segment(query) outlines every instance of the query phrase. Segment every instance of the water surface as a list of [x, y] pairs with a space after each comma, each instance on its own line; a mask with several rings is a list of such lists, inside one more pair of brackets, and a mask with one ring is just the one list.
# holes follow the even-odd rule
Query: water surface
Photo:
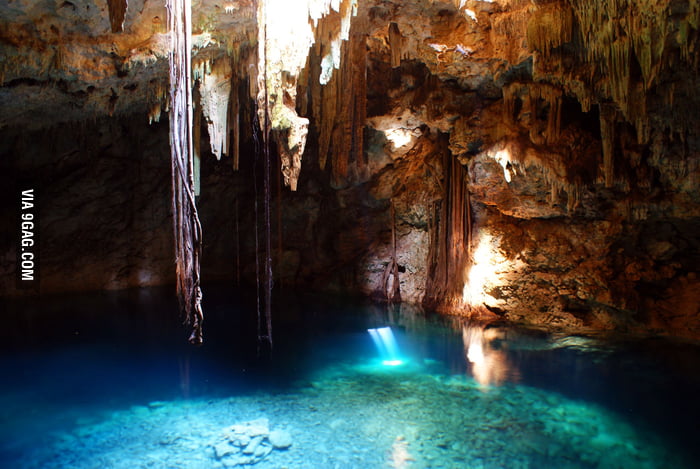
[[[347, 298], [278, 294], [275, 299], [274, 346], [271, 353], [256, 341], [256, 304], [240, 291], [208, 287], [205, 299], [205, 345], [196, 349], [186, 344], [186, 332], [179, 324], [171, 288], [5, 301], [0, 362], [0, 466], [11, 468], [210, 468], [225, 467], [294, 468], [696, 468], [700, 455], [697, 438], [700, 347], [692, 343], [645, 337], [569, 336], [551, 331], [470, 323], [418, 312], [414, 308], [371, 305]], [[401, 364], [388, 367], [367, 330], [390, 327], [399, 349]]]

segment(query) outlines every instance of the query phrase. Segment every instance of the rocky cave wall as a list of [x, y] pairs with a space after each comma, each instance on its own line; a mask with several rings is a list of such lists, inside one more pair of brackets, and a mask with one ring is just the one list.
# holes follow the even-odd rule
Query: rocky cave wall
[[[277, 285], [359, 292], [384, 301], [394, 296], [397, 273], [401, 299], [450, 312], [570, 327], [663, 331], [695, 338], [700, 334], [698, 155], [698, 3], [688, 0], [633, 2], [560, 0], [361, 2], [340, 55], [344, 61], [323, 87], [315, 80], [330, 46], [319, 39], [297, 84], [296, 112], [309, 118], [309, 134], [296, 193], [282, 188], [282, 180], [273, 176], [273, 263]], [[67, 7], [13, 30], [11, 21], [22, 22], [15, 11], [3, 25], [4, 78], [0, 99], [3, 108], [2, 159], [4, 170], [42, 179], [42, 284], [50, 291], [111, 288], [172, 282], [166, 121], [145, 125], [168, 106], [164, 96], [162, 8], [147, 1], [128, 12], [122, 36], [93, 31], [107, 25], [85, 18], [85, 30], [58, 37], [68, 25]], [[204, 69], [230, 59], [240, 127], [230, 134], [240, 167], [236, 173], [230, 158], [214, 159], [206, 134], [212, 123], [202, 119], [202, 195], [198, 198], [204, 230], [203, 279], [250, 282], [255, 279], [255, 178], [261, 175], [250, 133], [254, 109], [246, 73], [254, 40], [252, 4], [243, 2], [222, 14], [204, 0], [197, 16], [197, 54]], [[5, 237], [3, 291], [11, 290], [14, 255], [9, 234]], [[331, 15], [317, 24], [316, 35], [331, 37], [341, 18]], [[28, 117], [39, 107], [63, 111], [54, 123]], [[115, 115], [84, 124], [73, 123], [106, 112]], [[71, 11], [85, 9], [92, 4], [74, 3]]]
[[0, 148], [2, 172], [13, 176], [3, 187], [2, 223], [7, 229], [3, 230], [2, 291], [6, 293], [23, 293], [16, 290], [15, 275], [18, 226], [19, 188], [33, 188], [36, 192], [38, 225], [35, 231], [39, 242], [37, 262], [42, 293], [126, 288], [137, 285], [158, 285], [174, 281], [172, 235], [170, 220], [170, 168], [168, 162], [167, 124], [144, 125], [144, 119], [139, 123], [108, 118], [90, 123], [65, 124], [33, 132], [4, 130]]
[[[697, 7], [694, 2], [649, 2], [643, 6], [628, 2], [499, 2], [376, 4], [367, 13], [367, 161], [393, 161], [384, 170], [351, 158], [340, 180], [331, 170], [334, 187], [384, 208], [384, 220], [394, 204], [402, 298], [447, 311], [570, 327], [665, 331], [697, 337], [700, 290], [698, 284], [698, 120], [695, 114], [698, 61], [686, 52], [697, 47]], [[386, 271], [391, 259], [390, 218], [368, 254], [355, 263], [355, 282], [368, 293], [387, 298]], [[462, 164], [466, 190], [451, 181], [455, 158]], [[443, 136], [449, 136], [448, 148], [441, 145]]]

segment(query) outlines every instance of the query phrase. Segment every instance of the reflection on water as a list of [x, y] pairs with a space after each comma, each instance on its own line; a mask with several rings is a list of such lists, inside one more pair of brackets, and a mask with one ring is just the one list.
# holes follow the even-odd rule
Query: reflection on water
[[[498, 385], [502, 384], [507, 378], [510, 367], [506, 353], [493, 347], [493, 334], [487, 334], [484, 326], [465, 324], [462, 328], [462, 340], [464, 343], [464, 349], [467, 360], [471, 365], [471, 371], [474, 378], [481, 386]], [[492, 331], [495, 329], [488, 329]]]
[[392, 445], [389, 463], [390, 467], [397, 469], [407, 469], [415, 459], [411, 455], [408, 447], [408, 443], [403, 436], [398, 436]]
[[[478, 322], [458, 317], [429, 317], [416, 305], [399, 304], [386, 306], [375, 305], [371, 307], [374, 323], [391, 325], [395, 331], [404, 331], [400, 336], [403, 355], [413, 355], [413, 360], [429, 362], [435, 359], [444, 362], [453, 374], [470, 374], [482, 388], [486, 389], [491, 386], [499, 386], [509, 382], [519, 382], [520, 375], [517, 364], [510, 356], [513, 350], [546, 350], [562, 346], [571, 346], [570, 341], [561, 345], [549, 335], [541, 335], [534, 333], [525, 333], [501, 324]], [[457, 355], [452, 352], [461, 345], [464, 353]], [[421, 342], [427, 338], [433, 338], [429, 343]], [[443, 328], [447, 324], [450, 328]]]
[[508, 379], [513, 381], [517, 378], [517, 374], [509, 362], [505, 351], [495, 345], [503, 336], [503, 332], [495, 328], [488, 328], [482, 324], [471, 324], [467, 322], [462, 327], [462, 337], [466, 359], [470, 366], [473, 377], [481, 386], [500, 385]]

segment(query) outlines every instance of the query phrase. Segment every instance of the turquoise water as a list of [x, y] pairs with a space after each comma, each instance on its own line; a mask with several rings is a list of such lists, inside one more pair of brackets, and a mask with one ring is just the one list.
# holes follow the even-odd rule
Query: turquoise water
[[[270, 354], [255, 342], [255, 303], [237, 293], [210, 287], [206, 299], [206, 345], [195, 349], [186, 344], [186, 335], [173, 316], [175, 305], [170, 288], [5, 302], [0, 365], [0, 466], [11, 468], [224, 468], [689, 468], [698, 466], [697, 436], [700, 346], [656, 338], [568, 336], [550, 331], [470, 323], [427, 315], [404, 306], [388, 308], [337, 298], [301, 298], [287, 295], [276, 298], [275, 345]], [[367, 330], [390, 327], [399, 350], [401, 364], [387, 365]]]

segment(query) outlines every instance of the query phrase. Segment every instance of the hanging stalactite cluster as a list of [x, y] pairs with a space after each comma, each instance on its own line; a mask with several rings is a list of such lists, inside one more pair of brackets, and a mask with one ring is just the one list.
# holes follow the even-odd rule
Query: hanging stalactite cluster
[[573, 13], [570, 7], [556, 2], [550, 2], [539, 6], [529, 19], [527, 26], [527, 39], [529, 47], [533, 50], [541, 51], [545, 56], [549, 56], [551, 50], [571, 41], [573, 33]]
[[[547, 83], [523, 83], [515, 81], [503, 86], [503, 122], [509, 125], [517, 125], [520, 114], [525, 113], [529, 115], [528, 130], [529, 139], [532, 144], [542, 146], [556, 146], [561, 144], [562, 126], [562, 111], [564, 94], [561, 88]], [[518, 141], [506, 141], [493, 147], [490, 152], [504, 168], [504, 173], [509, 173], [505, 166], [509, 165], [513, 171], [523, 171], [523, 166], [534, 165], [541, 170], [546, 181], [551, 186], [550, 205], [556, 205], [559, 201], [559, 195], [563, 190], [567, 196], [567, 211], [572, 214], [578, 204], [582, 186], [580, 179], [574, 171], [569, 171], [566, 165], [562, 163], [561, 158], [547, 156], [554, 153], [542, 150], [538, 152], [526, 151]], [[612, 150], [607, 153], [608, 168], [612, 168]], [[507, 159], [495, 157], [502, 154], [506, 150], [509, 155]], [[462, 121], [457, 125], [465, 125]]]
[[439, 308], [445, 307], [450, 308], [468, 306], [462, 304], [462, 293], [466, 281], [472, 242], [472, 225], [470, 199], [467, 184], [467, 170], [456, 158], [446, 151], [443, 158], [443, 199], [433, 207], [429, 229], [431, 236], [429, 259], [429, 270], [425, 301], [426, 305]]
[[[309, 72], [303, 75], [300, 84], [311, 88], [306, 97], [300, 102], [302, 111], [310, 110], [310, 114], [317, 123], [319, 146], [318, 156], [320, 169], [325, 170], [330, 159], [331, 186], [338, 188], [347, 185], [352, 172], [360, 174], [365, 171], [366, 163], [364, 159], [364, 134], [367, 112], [367, 39], [366, 22], [359, 18], [352, 21], [347, 34], [347, 42], [342, 36], [334, 40], [334, 35], [341, 23], [351, 15], [353, 6], [351, 2], [342, 5], [339, 12], [329, 15], [320, 21], [317, 30], [319, 38], [309, 61]], [[337, 53], [340, 61], [338, 72], [329, 75], [327, 59]], [[315, 80], [318, 75], [321, 79]]]
[[[264, 121], [263, 112], [269, 116], [271, 136], [277, 143], [285, 185], [296, 191], [308, 130], [309, 120], [298, 115], [296, 110], [298, 81], [307, 63], [309, 49], [316, 41], [330, 45], [331, 50], [324, 56], [324, 70], [317, 76], [320, 83], [327, 83], [333, 70], [340, 66], [340, 45], [348, 38], [351, 17], [357, 13], [357, 0], [324, 0], [307, 2], [307, 8], [291, 7], [287, 0], [265, 0], [258, 5], [258, 108], [260, 124]], [[317, 35], [323, 37], [323, 27], [318, 30], [318, 22], [327, 16], [335, 17], [336, 13], [340, 15], [340, 23], [334, 28], [330, 40], [318, 40]]]
[[[535, 144], [554, 144], [558, 142], [561, 130], [563, 95], [562, 88], [545, 83], [528, 83], [512, 82], [503, 86], [504, 120], [509, 123], [513, 123], [516, 116], [516, 100], [520, 100], [521, 104], [529, 110], [530, 118], [530, 140]], [[542, 128], [538, 125], [540, 119], [546, 121], [546, 127]]]
[[[665, 97], [666, 102], [672, 105], [675, 96], [685, 85], [664, 82], [665, 73], [678, 67], [687, 67], [696, 71], [700, 63], [697, 54], [692, 53], [697, 44], [700, 27], [700, 5], [697, 1], [675, 2], [667, 0], [654, 0], [641, 3], [630, 0], [572, 0], [538, 4], [530, 19], [528, 27], [528, 46], [536, 53], [533, 72], [536, 78], [544, 74], [550, 81], [557, 76], [564, 83], [569, 83], [567, 91], [576, 96], [584, 112], [588, 112], [594, 103], [605, 107], [610, 100], [618, 108], [617, 119], [633, 124], [638, 144], [649, 144], [652, 126], [648, 108], [650, 98], [657, 94]], [[663, 121], [661, 130], [683, 137], [689, 130], [686, 125], [693, 120], [679, 112]], [[568, 51], [556, 51], [567, 43], [575, 45], [583, 52], [577, 59], [582, 64], [574, 69], [583, 70], [574, 77], [570, 71], [572, 56]], [[603, 117], [601, 109], [601, 129], [611, 124], [602, 121], [610, 116]], [[604, 148], [611, 148], [612, 142], [603, 142]], [[672, 40], [665, 39], [674, 31]], [[610, 161], [603, 166], [609, 167]]]
[[[657, 136], [665, 133], [672, 141], [678, 135], [682, 141], [688, 132], [688, 112], [696, 112], [685, 106], [676, 106], [678, 111], [659, 119], [660, 114], [649, 106], [663, 102], [673, 106], [674, 94], [687, 93], [688, 87], [669, 77], [669, 71], [680, 65], [697, 70], [699, 63], [697, 55], [687, 53], [697, 47], [700, 9], [695, 1], [675, 3], [668, 0], [653, 0], [642, 5], [629, 0], [559, 0], [538, 3], [530, 12], [527, 31], [527, 43], [534, 56], [531, 82], [514, 81], [503, 86], [504, 121], [513, 130], [522, 124], [529, 129], [529, 141], [539, 149], [533, 157], [517, 142], [508, 143], [513, 167], [523, 164], [537, 164], [551, 186], [551, 204], [556, 204], [561, 190], [567, 191], [569, 214], [577, 207], [585, 185], [595, 181], [609, 188], [628, 190], [632, 184], [639, 188], [650, 187], [649, 172], [640, 158], [639, 148], [652, 145], [652, 126]], [[589, 115], [598, 114], [601, 143], [597, 161], [577, 169], [568, 158], [563, 147], [572, 136], [562, 137], [561, 125], [564, 99], [568, 95], [580, 103], [581, 111]], [[587, 172], [597, 170], [597, 176], [586, 176]]]
[[[555, 100], [559, 106], [565, 94], [576, 98], [585, 114], [598, 111], [601, 147], [596, 166], [598, 177], [588, 178], [588, 183], [595, 181], [609, 188], [627, 191], [632, 187], [645, 192], [652, 186], [650, 165], [657, 167], [660, 149], [655, 142], [679, 139], [683, 142], [692, 130], [687, 124], [694, 122], [695, 109], [682, 103], [677, 104], [678, 96], [688, 96], [694, 85], [676, 80], [672, 71], [681, 68], [697, 71], [700, 64], [697, 54], [693, 54], [700, 40], [700, 6], [697, 1], [677, 2], [666, 0], [652, 0], [641, 3], [630, 0], [562, 0], [537, 3], [528, 23], [528, 46], [534, 53], [533, 78], [536, 83], [525, 85], [514, 83], [503, 88], [506, 119], [513, 114], [514, 98], [524, 86], [533, 87], [528, 93], [547, 82], [560, 85], [556, 96], [540, 96], [549, 106], [549, 119], [543, 142], [530, 138], [536, 144], [552, 144], [552, 133], [559, 133], [560, 108], [553, 114]], [[552, 183], [552, 203], [556, 201], [559, 190], [567, 190], [569, 200], [567, 207], [570, 213], [576, 207], [583, 188], [571, 168], [563, 176], [552, 170], [553, 162], [545, 165], [545, 174]], [[642, 162], [640, 147], [653, 154], [650, 160]], [[679, 160], [678, 165], [683, 169], [684, 163]], [[674, 109], [670, 113], [659, 109]]]
[[174, 227], [177, 293], [180, 306], [186, 325], [191, 329], [189, 341], [194, 344], [201, 344], [203, 314], [201, 305], [202, 297], [199, 262], [201, 257], [202, 233], [195, 202], [194, 163], [192, 126], [193, 114], [192, 108], [191, 63], [191, 8], [189, 0], [167, 0], [170, 31], [170, 142], [172, 169], [172, 187], [173, 195], [172, 204]]

